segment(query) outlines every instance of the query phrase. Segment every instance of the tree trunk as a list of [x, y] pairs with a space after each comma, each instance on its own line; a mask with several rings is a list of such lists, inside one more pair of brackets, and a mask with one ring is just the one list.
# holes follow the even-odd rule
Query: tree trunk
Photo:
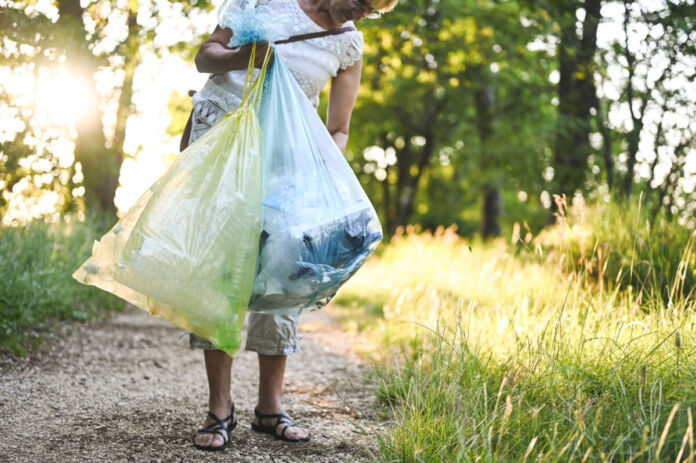
[[566, 8], [561, 14], [560, 26], [561, 30], [561, 40], [559, 46], [559, 64], [560, 78], [558, 88], [558, 117], [554, 155], [555, 176], [553, 189], [555, 194], [566, 194], [568, 198], [572, 198], [577, 190], [583, 192], [586, 178], [588, 157], [591, 151], [589, 136], [591, 129], [591, 117], [590, 110], [596, 98], [594, 76], [597, 29], [600, 17], [601, 0], [587, 0], [584, 5], [586, 14], [583, 24], [582, 38], [577, 35], [575, 17], [577, 6], [576, 2], [565, 2]]
[[417, 156], [412, 156], [418, 159], [418, 164], [415, 166], [417, 170], [414, 175], [411, 172], [411, 163], [409, 163], [403, 171], [405, 173], [400, 192], [397, 196], [398, 200], [395, 227], [404, 226], [408, 223], [413, 212], [413, 206], [417, 192], [418, 192], [420, 179], [428, 164], [434, 152], [435, 136], [435, 112], [440, 110], [440, 106], [436, 105], [428, 107], [426, 104], [426, 111], [425, 124], [423, 135], [426, 141]]
[[77, 138], [75, 142], [75, 160], [81, 163], [84, 177], [85, 201], [87, 211], [98, 209], [115, 215], [116, 210], [113, 202], [115, 189], [118, 182], [118, 167], [113, 153], [106, 148], [98, 96], [94, 75], [97, 69], [97, 62], [89, 47], [82, 18], [83, 10], [79, 0], [58, 0], [59, 19], [57, 25], [67, 33], [65, 49], [71, 74], [76, 78], [82, 87], [83, 94], [74, 96], [85, 100], [85, 108], [76, 120]]
[[614, 176], [615, 166], [613, 154], [613, 141], [611, 135], [611, 130], [606, 123], [602, 106], [595, 92], [594, 95], [594, 106], [596, 110], [595, 120], [603, 140], [602, 151], [602, 155], [605, 166], [607, 183], [608, 189], [610, 193], [613, 191], [615, 181]]
[[397, 162], [396, 166], [397, 178], [394, 194], [391, 197], [391, 214], [394, 219], [393, 224], [393, 230], [389, 230], [390, 235], [400, 226], [405, 226], [406, 224], [402, 210], [406, 207], [409, 200], [407, 190], [407, 180], [410, 175], [410, 169], [414, 155], [410, 141], [412, 134], [408, 133], [403, 135], [404, 139], [404, 148], [397, 150]]
[[386, 235], [389, 236], [393, 233], [394, 227], [394, 221], [392, 213], [391, 202], [391, 187], [389, 181], [389, 170], [390, 166], [386, 166], [385, 170], [387, 175], [385, 179], [382, 183], [383, 189], [383, 193], [384, 215]]
[[396, 220], [395, 224], [397, 227], [407, 225], [413, 212], [413, 206], [419, 186], [420, 178], [426, 167], [432, 155], [433, 149], [433, 143], [432, 136], [428, 135], [425, 140], [427, 140], [422, 152], [417, 168], [417, 172], [413, 175], [409, 172], [405, 186], [400, 193], [397, 208]]
[[474, 96], [476, 111], [476, 122], [480, 145], [480, 165], [481, 173], [486, 179], [482, 188], [482, 197], [481, 234], [484, 239], [500, 236], [503, 231], [498, 218], [502, 212], [503, 200], [501, 190], [501, 182], [497, 172], [499, 166], [495, 161], [495, 154], [491, 151], [490, 142], [493, 131], [493, 118], [495, 103], [495, 95], [493, 87], [488, 83], [492, 78], [479, 67], [473, 71], [477, 81], [481, 83], [479, 88], [475, 91]]
[[502, 230], [499, 219], [503, 208], [503, 201], [501, 183], [499, 179], [497, 179], [485, 185], [483, 189], [483, 210], [481, 228], [481, 234], [484, 239], [501, 236]]
[[138, 2], [131, 1], [128, 18], [128, 35], [126, 40], [121, 47], [121, 54], [124, 59], [124, 78], [121, 89], [117, 111], [113, 145], [113, 153], [115, 165], [116, 181], [112, 182], [113, 192], [110, 193], [113, 199], [118, 184], [118, 180], [122, 163], [125, 156], [124, 147], [128, 118], [132, 111], [133, 81], [138, 64], [140, 61], [138, 36], [140, 31], [140, 27], [137, 23], [137, 10]]

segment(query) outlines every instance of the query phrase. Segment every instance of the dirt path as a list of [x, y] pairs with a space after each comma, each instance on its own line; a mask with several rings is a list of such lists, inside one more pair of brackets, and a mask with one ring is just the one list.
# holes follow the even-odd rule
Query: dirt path
[[201, 351], [188, 350], [188, 337], [180, 337], [181, 330], [136, 308], [130, 308], [107, 319], [83, 324], [67, 322], [56, 336], [45, 340], [42, 351], [29, 358], [17, 358], [0, 355], [0, 462], [42, 462], [140, 461], [325, 462], [370, 461], [375, 439], [365, 431], [376, 429], [374, 394], [365, 377], [369, 369], [349, 349], [355, 340], [344, 333], [327, 312], [303, 314], [300, 330], [304, 337], [300, 342], [304, 353], [289, 356], [286, 379], [285, 406], [292, 415], [311, 429], [312, 441], [305, 444], [289, 444], [252, 432], [250, 426], [256, 394], [258, 370], [255, 354], [241, 351], [235, 360], [232, 387], [240, 424], [231, 434], [233, 444], [224, 452], [201, 452], [192, 447], [191, 437], [204, 419], [207, 401], [207, 386]]

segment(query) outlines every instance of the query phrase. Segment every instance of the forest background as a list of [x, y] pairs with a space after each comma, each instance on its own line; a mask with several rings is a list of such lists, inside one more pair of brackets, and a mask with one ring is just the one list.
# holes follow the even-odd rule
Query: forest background
[[[362, 85], [353, 118], [350, 145], [346, 155], [374, 202], [388, 233], [410, 222], [428, 228], [455, 223], [462, 235], [492, 237], [525, 221], [534, 233], [548, 223], [554, 194], [627, 201], [640, 194], [653, 215], [663, 212], [689, 221], [693, 217], [694, 170], [694, 116], [696, 100], [693, 2], [636, 1], [423, 1], [408, 1], [377, 21], [364, 20], [360, 25], [366, 40]], [[0, 208], [5, 226], [41, 216], [90, 209], [125, 210], [162, 172], [177, 153], [176, 143], [190, 108], [189, 89], [199, 89], [207, 77], [194, 71], [193, 54], [215, 25], [214, 5], [206, 1], [171, 2], [130, 0], [82, 2], [75, 0], [14, 2], [1, 2], [2, 60], [0, 68]]]
[[[609, 1], [605, 0], [403, 0], [392, 13], [357, 24], [365, 36], [362, 81], [346, 157], [375, 205], [387, 236], [384, 245], [338, 296], [335, 307], [350, 329], [360, 330], [382, 346], [379, 395], [397, 425], [379, 439], [383, 461], [522, 461], [534, 452], [538, 461], [654, 461], [695, 460], [692, 413], [696, 383], [696, 318], [693, 313], [696, 158], [696, 6], [692, 0]], [[200, 89], [208, 76], [196, 72], [192, 57], [215, 25], [215, 4], [207, 1], [127, 0], [0, 1], [0, 347], [19, 355], [37, 345], [49, 319], [88, 317], [121, 303], [103, 292], [75, 284], [68, 275], [90, 254], [91, 244], [162, 174], [178, 153], [178, 140], [191, 107], [188, 91]], [[321, 115], [326, 111], [327, 91], [322, 93]]]

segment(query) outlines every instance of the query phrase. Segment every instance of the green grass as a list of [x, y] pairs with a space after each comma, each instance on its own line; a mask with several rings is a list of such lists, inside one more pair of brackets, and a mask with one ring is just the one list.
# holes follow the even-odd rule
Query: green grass
[[[389, 434], [378, 437], [381, 461], [435, 462], [446, 461], [518, 462], [525, 461], [694, 461], [693, 414], [696, 409], [696, 344], [694, 336], [695, 317], [689, 290], [685, 291], [691, 244], [687, 230], [638, 230], [640, 222], [614, 222], [613, 233], [597, 231], [608, 230], [619, 212], [609, 213], [607, 205], [585, 210], [585, 217], [569, 220], [544, 233], [555, 233], [562, 237], [550, 244], [548, 234], [527, 242], [522, 250], [505, 239], [486, 244], [461, 240], [450, 230], [440, 230], [434, 234], [407, 234], [392, 241], [343, 288], [337, 301], [348, 325], [363, 332], [375, 343], [371, 353], [378, 352], [379, 397], [390, 410], [393, 421]], [[608, 278], [611, 269], [605, 258], [602, 277], [591, 270], [592, 249], [636, 249]], [[586, 230], [585, 265], [566, 265], [580, 248], [572, 232], [583, 226]], [[630, 242], [633, 235], [620, 227], [633, 227], [655, 252], [651, 254]], [[622, 279], [641, 258], [645, 272], [634, 279]], [[679, 242], [648, 243], [666, 236], [681, 237]]]
[[[669, 299], [683, 299], [696, 288], [696, 256], [691, 251], [692, 230], [667, 221], [661, 216], [653, 223], [639, 203], [621, 207], [611, 203], [598, 203], [588, 209], [582, 204], [568, 210], [561, 206], [560, 225], [543, 231], [533, 242], [537, 247], [532, 251], [542, 248], [547, 252], [555, 253], [555, 262], [566, 272], [580, 274], [595, 281], [630, 289], [651, 299], [659, 299], [668, 304]], [[677, 272], [681, 272], [680, 277], [676, 278]]]
[[86, 320], [96, 315], [100, 309], [114, 309], [123, 307], [123, 302], [116, 297], [92, 287], [81, 285], [70, 276], [90, 254], [93, 241], [101, 236], [99, 231], [105, 229], [102, 218], [79, 222], [74, 215], [57, 222], [34, 221], [23, 227], [0, 226], [0, 349], [22, 355], [40, 344], [43, 332], [57, 320], [66, 319]]

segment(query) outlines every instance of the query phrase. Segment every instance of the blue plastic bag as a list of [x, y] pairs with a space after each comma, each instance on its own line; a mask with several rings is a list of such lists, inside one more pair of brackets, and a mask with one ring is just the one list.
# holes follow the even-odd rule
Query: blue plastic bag
[[324, 306], [334, 297], [340, 286], [357, 271], [382, 238], [382, 231], [376, 212], [355, 175], [312, 105], [278, 54], [274, 54], [274, 61], [265, 81], [259, 116], [263, 137], [262, 229], [254, 288], [248, 310], [277, 314], [296, 314], [305, 309], [315, 309]]

